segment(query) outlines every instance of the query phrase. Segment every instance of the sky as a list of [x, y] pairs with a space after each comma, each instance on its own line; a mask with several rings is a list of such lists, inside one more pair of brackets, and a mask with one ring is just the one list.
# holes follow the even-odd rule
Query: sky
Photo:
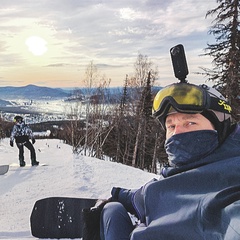
[[82, 87], [86, 69], [91, 62], [97, 67], [99, 74], [107, 79], [111, 79], [110, 86], [122, 86], [127, 75], [131, 77], [134, 73], [134, 64], [139, 54], [146, 56], [158, 68], [159, 78], [154, 85], [165, 86], [176, 81], [173, 73], [171, 59], [169, 52], [170, 48], [178, 44], [184, 45], [189, 71], [188, 80], [193, 83], [203, 83], [206, 79], [195, 73], [201, 71], [200, 67], [211, 67], [212, 58], [200, 56], [209, 43], [214, 43], [215, 39], [208, 32], [214, 17], [205, 18], [207, 11], [213, 9], [217, 6], [216, 0], [204, 0], [200, 1], [190, 0], [121, 0], [117, 1], [107, 0], [43, 0], [39, 1], [25, 0], [13, 0], [9, 1], [2, 1], [0, 7], [0, 49], [1, 53], [0, 64], [0, 86], [24, 86], [30, 84], [52, 87]]

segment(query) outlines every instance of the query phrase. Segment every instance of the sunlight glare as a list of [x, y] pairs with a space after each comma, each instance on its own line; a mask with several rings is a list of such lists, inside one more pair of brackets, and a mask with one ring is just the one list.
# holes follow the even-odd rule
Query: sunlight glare
[[37, 36], [31, 36], [26, 39], [25, 43], [28, 47], [28, 50], [33, 54], [37, 56], [40, 56], [47, 52], [47, 50], [48, 50], [46, 46], [47, 42], [42, 38]]

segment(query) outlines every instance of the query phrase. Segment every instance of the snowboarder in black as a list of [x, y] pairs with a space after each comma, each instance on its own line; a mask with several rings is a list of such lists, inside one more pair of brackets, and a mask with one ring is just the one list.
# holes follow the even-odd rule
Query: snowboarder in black
[[[36, 161], [36, 154], [33, 145], [35, 143], [35, 139], [32, 131], [28, 125], [26, 125], [21, 116], [15, 116], [14, 120], [15, 124], [12, 130], [10, 138], [10, 146], [13, 147], [14, 138], [19, 151], [19, 157], [20, 167], [24, 167], [26, 164], [24, 160], [24, 146], [30, 150], [31, 162], [32, 166], [38, 165], [39, 163], [40, 162]], [[31, 139], [32, 143], [28, 140]]]

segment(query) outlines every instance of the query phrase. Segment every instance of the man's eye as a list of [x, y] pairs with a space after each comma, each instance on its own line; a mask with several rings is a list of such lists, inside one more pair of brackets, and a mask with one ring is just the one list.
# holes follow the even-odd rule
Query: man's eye
[[188, 122], [187, 125], [195, 125], [197, 123], [193, 122]]
[[167, 129], [174, 129], [175, 127], [175, 125], [171, 125], [167, 126]]

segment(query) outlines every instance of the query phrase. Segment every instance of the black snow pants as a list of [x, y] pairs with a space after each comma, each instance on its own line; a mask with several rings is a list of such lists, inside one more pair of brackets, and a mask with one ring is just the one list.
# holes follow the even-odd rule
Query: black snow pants
[[28, 149], [30, 150], [30, 156], [32, 164], [34, 162], [36, 162], [36, 155], [35, 150], [31, 142], [29, 140], [23, 143], [17, 143], [17, 146], [19, 150], [19, 161], [22, 162], [24, 161], [24, 146]]

